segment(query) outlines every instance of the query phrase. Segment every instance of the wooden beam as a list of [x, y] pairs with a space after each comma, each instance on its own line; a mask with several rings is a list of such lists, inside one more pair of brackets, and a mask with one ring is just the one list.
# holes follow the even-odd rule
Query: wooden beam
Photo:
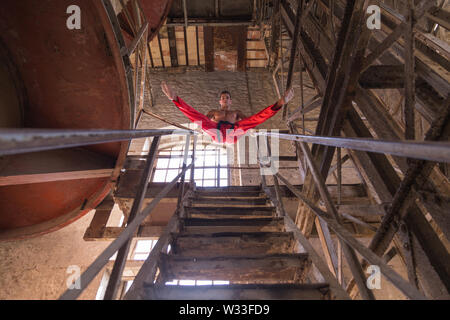
[[165, 68], [164, 56], [163, 54], [161, 42], [160, 35], [158, 31], [157, 37], [159, 49], [161, 61], [162, 63], [162, 67]]
[[[407, 23], [403, 22], [398, 25], [394, 30], [383, 42], [379, 44], [379, 46], [368, 55], [364, 62], [362, 70], [364, 70], [376, 61], [377, 58], [381, 56], [385, 51], [391, 47], [398, 38], [404, 34], [406, 29], [412, 26], [407, 27]], [[417, 10], [415, 16], [415, 20], [418, 20], [433, 6], [434, 2], [427, 0], [422, 0], [417, 6]]]
[[413, 0], [407, 0], [407, 13], [408, 11], [407, 21], [404, 34], [404, 38], [406, 39], [405, 52], [405, 58], [404, 56], [405, 64], [404, 72], [405, 80], [405, 103], [404, 108], [405, 130], [405, 139], [410, 140], [414, 140], [415, 138], [415, 83], [415, 43], [414, 26], [415, 22], [414, 11], [415, 8]]
[[189, 58], [188, 47], [187, 32], [187, 28], [185, 27], [183, 27], [184, 39], [185, 55], [186, 62], [186, 66], [189, 66]]
[[197, 60], [197, 65], [199, 66], [201, 65], [200, 58], [199, 41], [199, 37], [198, 26], [195, 26], [196, 34], [196, 44]]
[[178, 57], [176, 43], [176, 37], [175, 28], [173, 27], [167, 27], [168, 36], [170, 53], [171, 62], [171, 66], [174, 67], [178, 67]]
[[[332, 64], [329, 69], [328, 81], [325, 91], [322, 91], [324, 95], [323, 105], [321, 110], [320, 119], [316, 131], [316, 135], [336, 136], [339, 132], [345, 113], [343, 109], [349, 105], [349, 99], [347, 90], [353, 87], [359, 73], [359, 66], [361, 58], [365, 51], [365, 47], [368, 40], [369, 32], [362, 25], [361, 21], [365, 13], [362, 1], [357, 3], [348, 2], [349, 6], [341, 26], [340, 32], [337, 45]], [[313, 146], [313, 155], [319, 159], [322, 173], [328, 173], [329, 168], [334, 151], [334, 148]], [[312, 221], [305, 216], [312, 217], [310, 213], [299, 209], [300, 219], [301, 220], [310, 220], [305, 225], [303, 230], [307, 235], [311, 231]], [[289, 28], [289, 16], [288, 9], [282, 6], [284, 13], [284, 20]], [[320, 73], [312, 78], [323, 82], [325, 67]], [[313, 188], [305, 193], [310, 197], [318, 198]], [[312, 187], [312, 177], [307, 175], [306, 180], [306, 184]], [[354, 36], [354, 30], [362, 30], [361, 38]], [[308, 42], [307, 38], [303, 36], [303, 44]], [[306, 65], [310, 65], [307, 58], [305, 59]], [[318, 55], [311, 54], [314, 58]], [[290, 24], [292, 29], [292, 19]], [[352, 36], [348, 36], [351, 32]]]
[[[148, 154], [146, 165], [144, 169], [136, 196], [130, 213], [128, 217], [128, 224], [132, 222], [138, 214], [142, 206], [148, 185], [148, 181], [152, 173], [161, 137], [153, 137], [152, 145]], [[120, 282], [132, 241], [131, 236], [120, 248], [117, 253], [116, 259], [108, 283], [104, 297], [104, 300], [112, 300], [116, 297], [119, 287]]]
[[[436, 7], [431, 8], [430, 11], [425, 14], [425, 17], [430, 20], [431, 20], [440, 26], [444, 27], [445, 29], [450, 30], [450, 12], [449, 12], [445, 9], [441, 8], [434, 6]], [[445, 0], [442, 2], [444, 3], [446, 1]]]
[[322, 98], [316, 96], [310, 100], [303, 106], [301, 106], [295, 109], [291, 114], [287, 120], [287, 122], [291, 122], [300, 118], [305, 114], [312, 111], [321, 106], [323, 102]]
[[204, 46], [205, 66], [205, 70], [206, 72], [210, 72], [214, 71], [214, 46], [213, 31], [213, 27], [205, 27], [203, 28], [204, 32]]
[[405, 84], [405, 67], [402, 65], [377, 65], [373, 66], [370, 66], [366, 71], [362, 73], [359, 79], [359, 84], [362, 88], [367, 89], [375, 89], [398, 88], [404, 88]]
[[[307, 144], [301, 141], [301, 147], [305, 156], [316, 186], [319, 191], [321, 197], [324, 202], [328, 212], [337, 224], [342, 224], [340, 217], [328, 191], [323, 177], [319, 171], [318, 167], [314, 161], [313, 156]], [[361, 297], [366, 300], [374, 300], [375, 298], [372, 292], [367, 288], [365, 278], [364, 272], [354, 250], [346, 243], [341, 243], [345, 257], [358, 287]]]
[[379, 257], [352, 236], [349, 232], [326, 213], [316, 207], [305, 197], [299, 192], [293, 189], [289, 182], [278, 173], [276, 174], [286, 185], [291, 186], [291, 191], [311, 208], [316, 215], [326, 221], [329, 226], [333, 229], [340, 239], [344, 241], [350, 246], [356, 250], [368, 261], [372, 264], [377, 265], [380, 267], [382, 273], [400, 290], [407, 296], [413, 299], [425, 300], [426, 298], [414, 287], [402, 278], [398, 273], [393, 270]]
[[247, 43], [246, 39], [247, 35], [247, 27], [236, 27], [237, 49], [237, 71], [244, 72], [246, 71], [247, 57]]
[[18, 185], [40, 183], [59, 181], [75, 180], [84, 179], [106, 178], [110, 177], [113, 171], [113, 168], [108, 168], [106, 169], [100, 169], [84, 170], [76, 171], [54, 172], [45, 173], [27, 174], [12, 175], [4, 176], [0, 176], [0, 186], [5, 186]]

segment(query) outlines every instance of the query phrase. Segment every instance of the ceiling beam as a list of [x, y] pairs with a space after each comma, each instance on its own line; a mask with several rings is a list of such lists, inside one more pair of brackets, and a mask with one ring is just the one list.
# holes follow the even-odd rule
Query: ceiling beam
[[214, 43], [213, 34], [214, 32], [213, 27], [208, 26], [203, 28], [204, 32], [204, 46], [205, 66], [205, 70], [206, 72], [210, 72], [214, 71]]
[[171, 66], [174, 67], [178, 67], [179, 63], [178, 64], [178, 59], [176, 43], [176, 37], [175, 28], [173, 27], [168, 27], [167, 30], [168, 34], [169, 46], [171, 62]]

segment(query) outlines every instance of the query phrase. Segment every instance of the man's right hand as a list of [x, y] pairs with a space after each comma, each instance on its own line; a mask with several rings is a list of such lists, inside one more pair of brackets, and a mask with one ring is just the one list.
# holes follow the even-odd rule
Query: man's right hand
[[277, 101], [278, 106], [280, 106], [280, 107], [287, 104], [290, 100], [291, 101], [294, 96], [294, 91], [292, 87], [291, 88], [287, 88], [289, 89], [285, 92], [283, 97]]
[[176, 93], [167, 83], [163, 81], [161, 84], [161, 87], [164, 94], [171, 100], [175, 100], [177, 98], [177, 94]]

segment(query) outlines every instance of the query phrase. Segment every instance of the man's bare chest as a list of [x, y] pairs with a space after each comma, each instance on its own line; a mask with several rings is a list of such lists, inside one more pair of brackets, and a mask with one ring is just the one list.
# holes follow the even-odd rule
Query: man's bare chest
[[237, 117], [237, 112], [235, 111], [230, 111], [220, 110], [216, 110], [218, 111], [214, 111], [214, 116], [213, 120], [218, 121], [236, 121]]

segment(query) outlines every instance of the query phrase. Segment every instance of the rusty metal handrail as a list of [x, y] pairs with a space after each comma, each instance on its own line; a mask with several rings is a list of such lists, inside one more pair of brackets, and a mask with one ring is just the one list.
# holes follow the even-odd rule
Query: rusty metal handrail
[[294, 134], [287, 134], [271, 132], [255, 132], [254, 135], [263, 135], [288, 140], [317, 144], [334, 147], [345, 148], [355, 150], [380, 153], [410, 158], [440, 162], [450, 163], [450, 142], [399, 140], [393, 141], [373, 139], [359, 138], [328, 137], [324, 136], [313, 136]]
[[81, 289], [67, 289], [59, 299], [62, 300], [74, 300], [84, 291], [89, 284], [108, 262], [110, 257], [118, 250], [119, 250], [128, 239], [133, 236], [137, 229], [159, 202], [175, 185], [180, 177], [184, 175], [187, 170], [191, 168], [192, 164], [191, 164], [185, 168], [156, 196], [154, 200], [147, 205], [127, 226], [116, 239], [112, 242], [82, 274], [79, 279], [81, 285]]
[[183, 135], [190, 134], [199, 134], [194, 131], [190, 131], [178, 129], [159, 129], [137, 130], [103, 130], [99, 129], [77, 130], [41, 129], [0, 129], [0, 156], [40, 151], [58, 149], [118, 141], [124, 141], [139, 138], [158, 136], [173, 134]]
[[[327, 223], [340, 239], [346, 243], [349, 246], [360, 253], [369, 262], [379, 266], [381, 273], [395, 286], [407, 296], [410, 298], [420, 300], [427, 299], [424, 295], [413, 286], [402, 278], [399, 274], [392, 269], [378, 256], [371, 250], [367, 248], [357, 240], [340, 224], [338, 219], [331, 214], [323, 211], [317, 207], [297, 190], [282, 176], [278, 173], [275, 173], [274, 178], [279, 178], [288, 188], [296, 196], [307, 206], [308, 206], [315, 215]], [[308, 160], [313, 161], [311, 154], [307, 152], [306, 155], [309, 159]], [[306, 149], [306, 143], [302, 140], [302, 144]], [[319, 185], [318, 184], [317, 188], [324, 187]], [[317, 170], [317, 168], [310, 168], [313, 170]], [[309, 163], [310, 167], [314, 163]], [[336, 215], [336, 211], [332, 213]], [[301, 232], [296, 225], [298, 231]], [[263, 166], [263, 165], [260, 161], [260, 165]]]

